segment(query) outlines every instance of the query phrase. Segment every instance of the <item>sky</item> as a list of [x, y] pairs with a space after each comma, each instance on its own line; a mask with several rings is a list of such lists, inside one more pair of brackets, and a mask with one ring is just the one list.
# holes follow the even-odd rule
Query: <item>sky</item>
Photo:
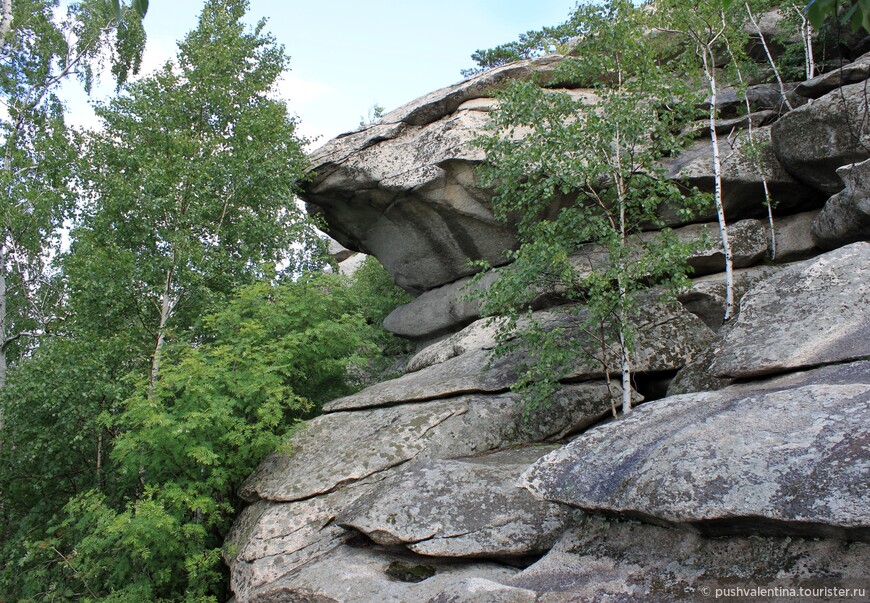
[[[563, 22], [577, 1], [573, 0], [250, 0], [248, 19], [252, 24], [261, 18], [267, 18], [267, 28], [290, 55], [290, 69], [278, 90], [300, 122], [300, 133], [315, 140], [312, 149], [339, 134], [356, 128], [376, 102], [388, 111], [429, 92], [462, 80], [460, 70], [472, 67], [471, 52], [515, 40], [520, 33]], [[175, 55], [177, 41], [196, 26], [202, 0], [151, 0], [145, 22], [148, 39], [142, 72], [156, 68]], [[83, 94], [71, 89], [66, 94], [71, 123], [93, 127], [97, 123]], [[104, 99], [111, 95], [113, 88], [108, 81], [91, 98]]]

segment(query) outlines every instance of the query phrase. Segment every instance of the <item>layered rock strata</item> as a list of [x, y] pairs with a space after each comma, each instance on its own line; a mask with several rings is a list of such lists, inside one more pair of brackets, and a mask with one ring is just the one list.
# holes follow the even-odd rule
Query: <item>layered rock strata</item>
[[[675, 303], [662, 307], [651, 293], [637, 319], [635, 400], [647, 399], [628, 417], [613, 418], [613, 403], [620, 393], [593, 352], [571, 364], [548, 407], [529, 409], [511, 389], [534, 349], [493, 359], [499, 321], [480, 320], [478, 302], [465, 298], [470, 258], [499, 263], [517, 242], [511, 228], [492, 219], [491, 192], [479, 188], [473, 170], [483, 157], [470, 142], [479, 134], [494, 103], [493, 92], [511, 78], [550, 77], [560, 56], [517, 63], [428, 95], [389, 114], [380, 123], [331, 141], [312, 157], [312, 179], [304, 196], [326, 216], [332, 235], [346, 247], [376, 254], [398, 283], [419, 297], [390, 316], [390, 329], [421, 344], [405, 375], [332, 402], [262, 463], [240, 490], [249, 504], [236, 523], [225, 550], [237, 602], [508, 602], [699, 601], [727, 588], [865, 588], [870, 564], [870, 291], [870, 245], [865, 219], [866, 132], [861, 127], [866, 56], [837, 73], [788, 89], [813, 101], [786, 113], [776, 86], [755, 87], [753, 115], [728, 117], [732, 129], [749, 124], [770, 142], [762, 164], [777, 198], [773, 249], [759, 174], [740, 149], [746, 135], [737, 131], [725, 171], [726, 201], [737, 253], [735, 284], [739, 313], [724, 326], [724, 262], [714, 225], [675, 225], [684, 239], [709, 231], [708, 245], [693, 255], [694, 283]], [[572, 338], [586, 311], [544, 291], [528, 320]], [[670, 176], [706, 189], [711, 184], [709, 141], [699, 140], [669, 162]], [[574, 255], [576, 266], [593, 265], [601, 256], [591, 247]], [[738, 106], [740, 98], [718, 97], [723, 112]]]

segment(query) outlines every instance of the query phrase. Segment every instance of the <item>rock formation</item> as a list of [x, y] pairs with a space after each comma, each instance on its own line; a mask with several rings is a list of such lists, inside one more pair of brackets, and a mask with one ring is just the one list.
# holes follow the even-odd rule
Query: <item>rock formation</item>
[[[740, 153], [740, 134], [725, 165], [726, 200], [735, 241], [739, 314], [724, 327], [723, 252], [714, 241], [693, 256], [694, 284], [671, 307], [649, 302], [638, 342], [635, 388], [646, 400], [629, 418], [612, 418], [612, 399], [619, 391], [598, 366], [579, 359], [547, 407], [525, 409], [511, 389], [527, 358], [521, 350], [492, 361], [496, 324], [480, 318], [478, 302], [466, 298], [470, 258], [499, 263], [517, 242], [513, 229], [492, 218], [489, 192], [477, 185], [474, 168], [483, 158], [471, 142], [487, 120], [495, 91], [510, 78], [547, 77], [562, 58], [551, 56], [496, 69], [408, 104], [375, 124], [335, 139], [312, 155], [312, 178], [303, 195], [313, 211], [323, 212], [331, 235], [347, 248], [376, 255], [399, 284], [418, 297], [389, 316], [386, 327], [421, 344], [405, 375], [331, 402], [256, 470], [240, 491], [247, 505], [225, 547], [237, 602], [517, 602], [703, 600], [722, 587], [866, 588], [870, 554], [870, 237], [867, 225], [867, 132], [853, 128], [866, 104], [867, 60], [789, 89], [813, 101], [786, 113], [776, 88], [753, 87], [753, 125], [773, 142], [763, 159], [772, 189], [782, 200], [775, 220], [776, 254], [772, 259], [761, 182]], [[701, 139], [667, 164], [668, 175], [705, 189], [711, 185], [708, 144]], [[556, 291], [542, 293], [534, 318], [572, 338], [578, 312], [566, 312]], [[692, 224], [676, 229], [681, 237], [694, 238], [708, 226]], [[577, 251], [577, 266], [596, 262], [595, 248]], [[735, 117], [731, 127], [744, 127], [748, 120]]]

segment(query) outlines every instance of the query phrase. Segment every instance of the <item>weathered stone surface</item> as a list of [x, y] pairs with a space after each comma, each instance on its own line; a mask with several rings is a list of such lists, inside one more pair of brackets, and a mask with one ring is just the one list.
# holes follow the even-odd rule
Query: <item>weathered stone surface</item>
[[658, 523], [686, 527], [710, 535], [755, 533], [870, 540], [870, 374], [870, 361], [824, 368], [758, 385], [733, 386], [716, 392], [686, 394], [644, 405], [624, 419], [599, 426], [538, 461], [522, 478], [522, 483], [540, 497], [587, 510], [635, 517]]
[[[717, 588], [751, 587], [861, 588], [866, 585], [866, 568], [870, 560], [870, 546], [864, 544], [784, 538], [736, 537], [709, 539], [696, 534], [628, 521], [589, 517], [567, 533], [548, 555], [522, 572], [504, 582], [517, 589], [516, 595], [530, 591], [537, 593], [536, 603], [626, 603], [638, 601], [664, 602], [713, 600]], [[787, 603], [797, 600], [786, 591], [785, 597], [734, 598], [741, 601], [760, 600]], [[525, 601], [518, 598], [506, 601]]]
[[491, 193], [478, 187], [473, 167], [483, 158], [483, 152], [469, 143], [479, 135], [495, 100], [489, 97], [510, 79], [524, 79], [536, 74], [546, 79], [562, 58], [553, 56], [518, 63], [492, 70], [454, 86], [436, 91], [385, 115], [379, 123], [332, 140], [311, 155], [311, 179], [299, 194], [312, 211], [323, 213], [330, 235], [347, 248], [375, 255], [401, 287], [416, 295], [475, 272], [467, 259], [485, 259], [495, 265], [505, 262], [504, 251], [517, 245], [513, 229], [495, 219], [491, 212]]
[[858, 241], [870, 240], [870, 159], [862, 162], [838, 168], [837, 174], [845, 184], [845, 189], [830, 198], [812, 225], [812, 240], [822, 249], [832, 249]]
[[790, 265], [775, 275], [758, 283], [742, 298], [738, 318], [725, 327], [722, 340], [716, 347], [712, 371], [716, 376], [744, 378], [845, 361], [870, 356], [870, 242], [853, 244], [806, 261]]
[[519, 571], [514, 568], [494, 563], [458, 563], [389, 551], [376, 547], [343, 545], [336, 549], [329, 557], [312, 561], [277, 581], [251, 592], [247, 601], [240, 599], [240, 603], [286, 603], [290, 602], [333, 603], [407, 603], [427, 600], [454, 584], [465, 580], [478, 579], [494, 582], [504, 582]]
[[[679, 301], [689, 311], [697, 316], [710, 328], [715, 331], [722, 327], [725, 311], [725, 273], [719, 273], [700, 277], [692, 280], [692, 287], [678, 296]], [[782, 267], [776, 266], [755, 266], [750, 268], [738, 269], [733, 271], [734, 296], [735, 303], [739, 303], [744, 294], [754, 285], [780, 271]]]
[[[728, 136], [735, 130], [748, 128], [750, 124], [755, 128], [759, 128], [763, 126], [769, 125], [779, 117], [780, 112], [773, 110], [763, 110], [753, 112], [747, 115], [741, 115], [728, 119], [718, 119], [715, 126], [717, 134]], [[700, 133], [709, 133], [709, 121], [705, 120], [698, 123], [693, 129]]]
[[781, 217], [774, 218], [774, 230], [776, 242], [776, 251], [774, 259], [777, 262], [791, 262], [805, 259], [819, 254], [823, 251], [816, 246], [811, 235], [812, 224], [819, 213], [818, 209], [810, 211]]
[[544, 57], [522, 61], [518, 61], [502, 67], [492, 69], [457, 84], [439, 89], [408, 103], [385, 115], [381, 121], [389, 123], [398, 122], [420, 126], [428, 124], [454, 112], [466, 102], [482, 98], [492, 97], [494, 92], [505, 86], [510, 80], [522, 80], [537, 76], [543, 84], [551, 77], [563, 57], [556, 55], [549, 55]]
[[813, 102], [786, 114], [772, 126], [771, 137], [774, 152], [785, 169], [797, 179], [829, 195], [835, 194], [843, 188], [843, 182], [836, 172], [838, 167], [870, 159], [870, 131], [867, 120], [862, 118], [866, 107], [865, 88], [864, 82], [839, 88]]
[[292, 454], [276, 452], [267, 457], [242, 486], [239, 494], [247, 500], [295, 501], [330, 492], [336, 488], [371, 476], [414, 459], [449, 458], [471, 455], [522, 443], [543, 441], [579, 431], [606, 415], [611, 409], [610, 391], [604, 383], [585, 383], [561, 388], [548, 407], [534, 410], [531, 419], [523, 417], [523, 407], [517, 394], [489, 396], [464, 396], [451, 399], [350, 412], [332, 413], [315, 418], [291, 438]]
[[795, 89], [795, 93], [803, 97], [811, 99], [817, 99], [842, 86], [862, 82], [870, 77], [870, 52], [859, 57], [852, 62], [846, 64], [841, 67], [800, 83]]
[[258, 501], [247, 507], [236, 521], [228, 538], [225, 549], [235, 553], [226, 559], [231, 569], [231, 588], [240, 600], [247, 600], [252, 591], [274, 582], [283, 576], [312, 561], [329, 554], [355, 536], [333, 523], [336, 513], [371, 488], [371, 484], [363, 482], [327, 495], [290, 503], [275, 503], [267, 501]]
[[328, 253], [336, 263], [340, 263], [357, 253], [346, 248], [338, 242], [333, 239], [329, 238], [327, 243], [328, 245]]
[[[770, 83], [748, 86], [745, 97], [739, 90], [733, 87], [724, 88], [717, 91], [716, 105], [722, 118], [733, 118], [745, 110], [746, 99], [748, 99], [752, 111], [770, 110], [780, 113], [784, 112], [787, 108], [778, 84]], [[712, 98], [708, 97], [701, 105], [704, 110], [709, 110]], [[787, 94], [795, 88], [796, 84], [786, 84], [786, 90]]]
[[407, 372], [413, 372], [437, 364], [442, 363], [450, 359], [475, 350], [490, 350], [497, 346], [497, 338], [498, 322], [494, 322], [488, 318], [483, 318], [472, 323], [457, 333], [426, 347], [411, 358], [407, 366]]
[[530, 590], [507, 586], [497, 582], [476, 578], [471, 578], [452, 583], [435, 596], [429, 599], [426, 603], [535, 603], [539, 601], [537, 593]]
[[339, 273], [346, 276], [353, 276], [359, 269], [365, 261], [368, 256], [361, 253], [353, 253], [353, 254], [338, 264]]
[[[506, 391], [526, 367], [528, 356], [522, 349], [490, 362], [491, 352], [486, 349], [473, 349], [467, 352], [392, 380], [379, 383], [360, 392], [328, 403], [324, 408], [330, 412], [388, 405], [408, 401], [433, 399], [468, 393]], [[636, 343], [633, 365], [636, 372], [656, 372], [678, 370], [691, 357], [710, 343], [714, 334], [701, 320], [678, 304], [665, 306], [658, 303], [653, 292], [640, 302], [639, 312], [634, 320], [640, 329]], [[568, 305], [558, 309], [534, 313], [533, 319], [545, 329], [564, 329], [566, 338], [579, 336], [579, 327], [586, 319], [586, 312], [582, 307], [575, 314]], [[604, 377], [598, 346], [587, 358], [578, 358], [577, 364], [569, 369], [564, 379], [580, 380]], [[450, 343], [436, 349], [429, 358], [433, 361], [450, 356]], [[616, 368], [618, 364], [615, 357], [610, 359], [609, 365]], [[489, 341], [482, 340], [479, 344], [489, 346]], [[470, 337], [466, 342], [470, 347], [472, 342]]]
[[[820, 205], [821, 200], [818, 194], [797, 180], [797, 175], [788, 173], [769, 145], [772, 129], [781, 123], [782, 119], [774, 125], [753, 129], [754, 140], [762, 146], [757, 167], [747, 153], [748, 132], [742, 131], [735, 136], [731, 147], [723, 140], [720, 144], [723, 190], [723, 200], [726, 216], [730, 222], [745, 218], [766, 215], [765, 199], [762, 179], [759, 173], [759, 167], [764, 171], [773, 198], [780, 200], [779, 209], [788, 212]], [[689, 186], [697, 186], [700, 191], [714, 192], [712, 146], [710, 140], [698, 140], [674, 157], [664, 162], [667, 177], [684, 182]], [[715, 209], [710, 209], [701, 218], [716, 220]]]
[[428, 400], [473, 393], [486, 393], [506, 391], [517, 380], [518, 360], [515, 356], [501, 358], [489, 364], [490, 354], [488, 350], [476, 350], [449, 359], [445, 361], [402, 376], [396, 379], [382, 382], [365, 389], [355, 394], [334, 400], [324, 406], [324, 410], [330, 412], [383, 406], [407, 402]]
[[[735, 379], [716, 377], [711, 373], [710, 368], [714, 358], [714, 344], [712, 344], [690, 360], [677, 374], [669, 384], [667, 390], [667, 396], [674, 396], [687, 393], [712, 391], [719, 390], [734, 383]], [[719, 313], [717, 319], [721, 322], [723, 314]]]
[[[470, 277], [426, 292], [410, 302], [395, 309], [385, 320], [384, 328], [398, 335], [414, 339], [432, 338], [461, 328], [480, 317], [480, 301], [463, 299], [470, 293], [485, 290], [500, 277], [496, 272], [491, 272], [473, 287], [467, 287]], [[694, 251], [687, 261], [697, 275], [711, 274], [724, 271], [724, 257], [717, 223], [687, 225], [673, 230], [681, 242], [693, 242], [704, 236], [708, 242]], [[754, 219], [736, 221], [728, 227], [734, 266], [740, 268], [753, 265], [764, 259], [768, 251], [767, 223]], [[602, 246], [587, 244], [572, 254], [569, 261], [582, 277], [591, 271], [606, 265], [608, 257]], [[539, 297], [531, 304], [535, 308], [543, 308], [564, 302], [564, 291], [554, 290], [541, 290]], [[646, 242], [657, 236], [655, 231], [639, 233], [639, 241]]]
[[532, 463], [553, 450], [553, 446], [533, 446], [474, 457], [449, 460], [431, 460], [414, 464], [393, 474], [339, 515], [336, 520], [339, 525], [357, 530], [381, 545], [404, 545], [418, 554], [445, 557], [500, 557], [541, 553], [550, 549], [573, 516], [568, 507], [538, 500], [526, 490], [516, 486], [517, 479]]
[[476, 299], [465, 299], [471, 292], [485, 290], [495, 278], [495, 273], [491, 273], [482, 278], [475, 286], [469, 287], [470, 276], [451, 283], [428, 291], [408, 303], [398, 307], [384, 319], [384, 328], [397, 335], [413, 339], [421, 339], [435, 337], [442, 334], [451, 332], [479, 318], [480, 312], [480, 301]]
[[[743, 268], [754, 265], [764, 259], [768, 252], [768, 236], [766, 225], [759, 220], [748, 219], [735, 222], [728, 226], [729, 243], [732, 251], [733, 268]], [[695, 241], [704, 234], [707, 238], [707, 244], [698, 249], [689, 257], [688, 262], [696, 275], [702, 275], [725, 272], [725, 256], [717, 224], [703, 224], [684, 227], [674, 230], [681, 241]]]

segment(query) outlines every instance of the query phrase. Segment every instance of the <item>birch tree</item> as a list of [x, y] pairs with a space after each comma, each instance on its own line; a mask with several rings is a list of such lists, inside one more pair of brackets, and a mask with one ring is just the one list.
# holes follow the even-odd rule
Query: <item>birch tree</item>
[[659, 0], [656, 4], [656, 17], [661, 19], [659, 27], [663, 30], [678, 33], [686, 39], [689, 51], [695, 54], [700, 64], [702, 76], [709, 92], [708, 101], [708, 124], [711, 141], [714, 188], [714, 200], [725, 261], [725, 311], [723, 320], [728, 321], [734, 313], [733, 254], [731, 248], [723, 198], [721, 150], [717, 131], [719, 88], [718, 49], [724, 45], [728, 24], [722, 4], [718, 2], [687, 4], [678, 0]]
[[4, 0], [0, 8], [0, 102], [3, 110], [0, 114], [0, 389], [5, 385], [7, 365], [28, 345], [28, 339], [42, 334], [54, 315], [56, 294], [47, 275], [47, 259], [58, 241], [57, 230], [74, 205], [74, 196], [70, 193], [71, 165], [75, 157], [64, 121], [63, 107], [57, 96], [58, 87], [66, 81], [77, 78], [88, 91], [94, 79], [95, 68], [108, 57], [118, 82], [123, 82], [138, 66], [145, 37], [138, 13], [127, 5], [115, 7], [105, 0], [86, 0], [69, 6], [65, 15], [57, 16], [57, 0]]
[[[675, 185], [658, 178], [657, 160], [680, 145], [675, 134], [694, 111], [676, 79], [666, 74], [647, 31], [646, 12], [635, 8], [629, 0], [612, 0], [601, 5], [579, 5], [571, 21], [578, 23], [578, 60], [567, 60], [560, 75], [568, 81], [595, 81], [594, 95], [575, 95], [541, 88], [531, 82], [513, 83], [501, 97], [498, 109], [492, 114], [491, 133], [480, 142], [487, 155], [482, 173], [484, 184], [495, 188], [494, 211], [499, 218], [516, 222], [522, 244], [496, 282], [485, 292], [484, 311], [508, 317], [500, 334], [501, 352], [511, 349], [510, 341], [519, 342], [533, 361], [517, 385], [532, 395], [531, 403], [542, 402], [575, 362], [602, 362], [604, 375], [620, 374], [622, 413], [632, 412], [632, 380], [638, 294], [656, 284], [672, 291], [685, 283], [687, 247], [679, 245], [667, 228], [654, 237], [641, 236], [641, 230], [660, 223], [656, 211], [666, 202], [685, 210], [687, 203]], [[569, 338], [521, 319], [535, 296], [547, 289], [558, 290], [574, 302], [578, 325]], [[586, 267], [572, 262], [571, 253], [593, 245], [602, 260]]]
[[[158, 378], [166, 341], [186, 329], [234, 288], [273, 272], [310, 227], [292, 197], [305, 162], [295, 124], [284, 103], [270, 95], [288, 60], [282, 47], [263, 31], [263, 21], [250, 32], [242, 21], [248, 3], [242, 0], [212, 0], [206, 4], [196, 29], [181, 42], [176, 60], [154, 74], [126, 87], [119, 97], [96, 108], [104, 129], [88, 136], [81, 188], [90, 192], [82, 219], [73, 232], [74, 243], [67, 267], [73, 289], [72, 301], [92, 306], [77, 312], [116, 322], [103, 330], [135, 329], [149, 360], [148, 380], [152, 387]], [[107, 265], [112, 267], [108, 278], [92, 278]]]

